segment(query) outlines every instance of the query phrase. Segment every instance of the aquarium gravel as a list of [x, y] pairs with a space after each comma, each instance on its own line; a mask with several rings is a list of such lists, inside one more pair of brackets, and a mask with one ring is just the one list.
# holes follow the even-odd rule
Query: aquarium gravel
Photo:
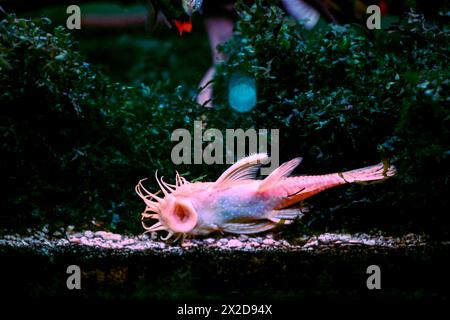
[[267, 234], [263, 236], [252, 236], [242, 235], [234, 237], [186, 239], [175, 243], [167, 243], [157, 238], [156, 234], [146, 235], [124, 235], [102, 231], [95, 231], [74, 232], [70, 231], [56, 231], [57, 236], [48, 234], [41, 230], [30, 230], [27, 235], [12, 234], [0, 236], [0, 246], [25, 247], [55, 247], [82, 246], [108, 249], [142, 251], [149, 250], [171, 252], [177, 252], [194, 249], [227, 251], [231, 250], [254, 251], [271, 251], [276, 250], [291, 251], [323, 249], [336, 247], [361, 246], [393, 248], [397, 247], [422, 246], [426, 244], [425, 238], [416, 234], [407, 234], [401, 237], [397, 237], [365, 234], [325, 233], [318, 235], [304, 235], [291, 242], [283, 239], [276, 239], [273, 234]]

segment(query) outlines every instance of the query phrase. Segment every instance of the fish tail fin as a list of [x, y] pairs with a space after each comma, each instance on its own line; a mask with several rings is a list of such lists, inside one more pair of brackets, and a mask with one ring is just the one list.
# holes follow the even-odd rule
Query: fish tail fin
[[342, 173], [337, 173], [345, 182], [350, 183], [363, 183], [373, 181], [381, 181], [396, 175], [396, 170], [394, 166], [386, 162], [381, 162], [379, 164], [349, 171]]
[[394, 166], [389, 164], [385, 161], [375, 165], [349, 171], [323, 175], [313, 176], [307, 176], [291, 177], [284, 180], [279, 193], [283, 198], [277, 208], [285, 208], [325, 190], [333, 187], [349, 183], [365, 184], [382, 182], [386, 179], [396, 175], [396, 170]]

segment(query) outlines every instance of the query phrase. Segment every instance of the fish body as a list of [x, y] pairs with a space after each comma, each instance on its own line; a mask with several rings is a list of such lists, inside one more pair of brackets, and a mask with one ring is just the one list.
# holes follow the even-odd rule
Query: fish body
[[311, 176], [289, 176], [302, 159], [296, 158], [283, 164], [263, 180], [257, 180], [256, 175], [261, 163], [267, 160], [267, 154], [255, 154], [237, 162], [223, 173], [216, 182], [200, 182], [190, 183], [177, 174], [175, 186], [168, 184], [156, 176], [157, 181], [164, 194], [163, 198], [151, 193], [144, 188], [141, 180], [136, 187], [136, 191], [146, 204], [146, 208], [142, 215], [143, 220], [148, 218], [160, 220], [150, 227], [143, 223], [144, 228], [149, 232], [164, 230], [168, 232], [168, 238], [174, 234], [181, 235], [204, 235], [217, 231], [241, 234], [248, 234], [261, 232], [269, 230], [281, 224], [289, 224], [302, 215], [300, 209], [291, 206], [303, 200], [329, 188], [350, 183], [383, 180], [396, 174], [395, 167], [381, 163], [377, 165], [340, 173]]

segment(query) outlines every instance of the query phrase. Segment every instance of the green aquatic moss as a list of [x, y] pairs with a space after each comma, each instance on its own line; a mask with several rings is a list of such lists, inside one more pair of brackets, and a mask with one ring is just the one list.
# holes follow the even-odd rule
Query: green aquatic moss
[[[175, 128], [187, 126], [201, 110], [181, 88], [168, 97], [157, 92], [157, 88], [145, 86], [134, 87], [112, 82], [94, 67], [85, 61], [71, 35], [62, 26], [47, 32], [49, 21], [45, 19], [30, 20], [17, 18], [12, 15], [1, 21], [0, 50], [0, 97], [1, 113], [0, 117], [1, 153], [1, 162], [4, 178], [6, 203], [2, 203], [2, 225], [10, 227], [31, 226], [48, 223], [52, 226], [72, 224], [113, 228], [139, 230], [139, 213], [142, 209], [142, 203], [134, 193], [134, 186], [140, 178], [152, 176], [156, 169], [174, 174], [170, 156], [170, 136]], [[183, 173], [190, 173], [184, 168], [177, 168]]]

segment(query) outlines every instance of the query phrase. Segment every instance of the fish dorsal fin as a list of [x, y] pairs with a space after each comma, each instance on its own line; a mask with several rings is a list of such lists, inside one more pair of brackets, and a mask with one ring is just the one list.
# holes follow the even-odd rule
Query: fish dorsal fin
[[263, 180], [258, 190], [259, 192], [263, 192], [267, 190], [268, 190], [275, 185], [281, 180], [289, 176], [295, 168], [299, 165], [302, 160], [300, 156], [289, 161], [284, 163], [279, 167], [272, 172], [268, 177]]
[[246, 180], [255, 179], [258, 170], [263, 163], [260, 163], [268, 158], [267, 154], [263, 153], [255, 154], [251, 156], [245, 157], [238, 161], [225, 171], [217, 180], [214, 184], [225, 184], [231, 182]]

